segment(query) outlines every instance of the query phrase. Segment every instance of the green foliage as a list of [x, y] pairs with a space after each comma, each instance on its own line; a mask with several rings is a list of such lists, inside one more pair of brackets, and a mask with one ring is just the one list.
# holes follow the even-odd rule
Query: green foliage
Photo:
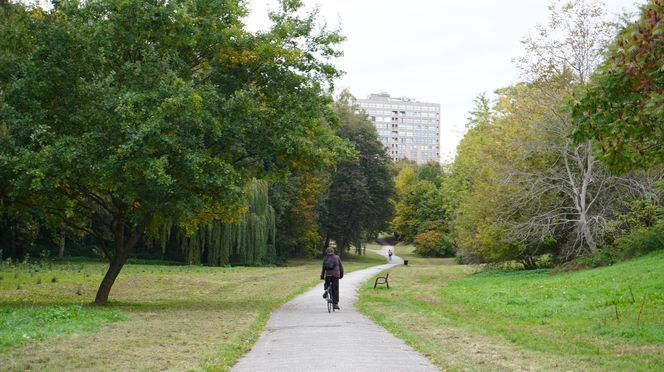
[[41, 340], [50, 337], [68, 334], [94, 331], [104, 324], [129, 319], [116, 311], [101, 310], [82, 307], [78, 305], [68, 305], [66, 306], [38, 307], [24, 308], [0, 307], [0, 351], [6, 351], [11, 348], [26, 343]]
[[2, 7], [0, 27], [0, 144], [0, 196], [10, 204], [37, 206], [57, 220], [96, 238], [102, 251], [113, 263], [97, 302], [103, 303], [118, 272], [146, 230], [154, 232], [169, 221], [190, 233], [211, 222], [232, 223], [242, 214], [244, 203], [243, 186], [253, 178], [281, 180], [297, 164], [329, 165], [349, 148], [331, 130], [336, 117], [330, 106], [333, 81], [340, 74], [330, 62], [340, 54], [335, 48], [344, 37], [317, 24], [316, 13], [302, 15], [300, 1], [284, 1], [278, 11], [271, 14], [272, 28], [253, 34], [244, 29], [245, 4], [241, 1], [205, 1], [147, 2], [136, 0], [102, 0], [86, 2], [57, 0], [50, 11], [17, 3]]
[[417, 254], [424, 257], [450, 257], [454, 256], [455, 250], [454, 241], [451, 236], [432, 230], [428, 230], [417, 235], [414, 240], [414, 243], [416, 247], [415, 252]]
[[[510, 200], [524, 191], [518, 183], [505, 182], [506, 166], [517, 166], [522, 160], [520, 153], [532, 151], [521, 146], [525, 142], [535, 143], [537, 137], [531, 125], [526, 121], [520, 121], [525, 117], [532, 117], [532, 110], [528, 109], [529, 116], [514, 109], [522, 102], [529, 104], [519, 96], [523, 91], [523, 87], [502, 90], [498, 103], [491, 107], [482, 95], [476, 101], [476, 106], [469, 120], [469, 129], [457, 148], [457, 155], [453, 164], [449, 189], [454, 197], [454, 230], [460, 250], [464, 262], [494, 262], [526, 258], [530, 260], [531, 256], [523, 243], [511, 239], [510, 223], [521, 216], [512, 214], [512, 204]], [[535, 172], [538, 163], [535, 156], [529, 156], [530, 165], [528, 171]], [[501, 142], [500, 148], [494, 145]], [[525, 214], [526, 208], [519, 212]], [[508, 107], [503, 102], [509, 103]]]
[[588, 143], [575, 147], [569, 142], [565, 115], [556, 112], [564, 96], [565, 77], [560, 77], [561, 81], [541, 81], [531, 84], [522, 84], [499, 90], [497, 100], [489, 113], [480, 114], [482, 107], [475, 109], [477, 117], [460, 144], [449, 179], [448, 188], [454, 196], [452, 206], [454, 218], [452, 226], [463, 262], [496, 262], [517, 260], [527, 268], [539, 267], [538, 256], [553, 255], [554, 262], [566, 261], [586, 253], [596, 254], [602, 246], [607, 247], [619, 236], [642, 224], [652, 224], [659, 198], [654, 186], [655, 181], [663, 176], [658, 168], [628, 174], [620, 178], [610, 175], [602, 164], [593, 158], [591, 147]]
[[624, 26], [609, 48], [606, 58], [588, 84], [578, 88], [575, 95], [568, 104], [576, 123], [575, 138], [581, 142], [591, 138], [596, 140], [604, 160], [615, 170], [622, 171], [632, 168], [643, 168], [664, 161], [664, 125], [664, 71], [661, 67], [661, 61], [664, 57], [664, 24], [661, 20], [664, 15], [664, 3], [660, 0], [649, 0], [642, 8], [639, 19]]
[[270, 200], [275, 209], [276, 217], [276, 228], [278, 232], [276, 236], [276, 245], [277, 255], [281, 257], [314, 257], [320, 255], [320, 243], [322, 239], [319, 230], [319, 224], [320, 208], [328, 190], [331, 169], [310, 169], [298, 168], [290, 176], [287, 183], [274, 184], [270, 189]]
[[623, 260], [641, 256], [651, 252], [664, 249], [664, 223], [660, 223], [651, 227], [640, 227], [633, 230], [628, 234], [617, 239], [615, 245], [616, 255]]
[[395, 207], [395, 216], [391, 222], [392, 230], [406, 242], [415, 242], [420, 252], [428, 256], [433, 255], [445, 256], [453, 253], [454, 249], [449, 227], [450, 216], [449, 212], [450, 206], [450, 196], [447, 191], [448, 181], [448, 176], [439, 164], [430, 163], [423, 165], [403, 165], [396, 179], [397, 196], [394, 201]]
[[[250, 265], [275, 263], [276, 255], [274, 245], [276, 232], [275, 223], [275, 212], [269, 202], [268, 193], [269, 186], [266, 181], [255, 179], [246, 186], [246, 191], [248, 201], [247, 210], [237, 223], [227, 223], [223, 224], [218, 221], [213, 221], [198, 228], [193, 234], [189, 235], [184, 229], [173, 228], [172, 224], [166, 224], [160, 228], [162, 232], [153, 243], [159, 243], [164, 253], [168, 242], [173, 240], [177, 243], [177, 247], [183, 251], [186, 262], [190, 264], [199, 264], [203, 263], [213, 266], [222, 266], [231, 264]], [[171, 240], [171, 231], [175, 235]]]

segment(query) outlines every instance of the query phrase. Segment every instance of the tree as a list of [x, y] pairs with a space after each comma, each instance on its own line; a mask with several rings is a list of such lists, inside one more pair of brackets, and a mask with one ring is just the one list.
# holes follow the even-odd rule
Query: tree
[[448, 176], [440, 164], [434, 163], [419, 165], [408, 165], [402, 167], [396, 178], [396, 188], [397, 194], [394, 199], [395, 211], [391, 224], [393, 230], [403, 241], [415, 244], [417, 253], [423, 256], [452, 256], [455, 250], [454, 241], [452, 237], [450, 226], [449, 200], [444, 187], [448, 180]]
[[6, 198], [15, 204], [39, 207], [66, 224], [94, 236], [110, 263], [94, 302], [104, 304], [119, 272], [146, 231], [154, 231], [170, 220], [192, 235], [199, 226], [213, 222], [238, 222], [246, 208], [245, 185], [253, 178], [282, 178], [295, 163], [330, 163], [345, 147], [328, 126], [335, 116], [329, 105], [333, 79], [339, 75], [330, 60], [339, 55], [334, 46], [343, 39], [337, 32], [317, 27], [315, 13], [300, 16], [301, 1], [283, 0], [278, 11], [271, 14], [272, 29], [254, 34], [243, 30], [242, 18], [246, 13], [243, 1], [192, 0], [147, 2], [135, 0], [54, 1], [52, 10], [13, 5], [12, 23], [1, 22], [0, 50], [12, 52], [0, 60], [0, 114], [3, 137], [10, 139], [0, 150], [0, 172], [12, 181]]
[[278, 234], [276, 240], [277, 252], [280, 257], [313, 257], [320, 254], [320, 243], [322, 239], [319, 226], [320, 210], [328, 191], [333, 168], [325, 167], [321, 169], [311, 169], [297, 168], [289, 177], [288, 182], [276, 184], [271, 188], [271, 200], [277, 211], [277, 226]]
[[661, 67], [661, 62], [664, 58], [664, 2], [660, 0], [650, 0], [642, 9], [639, 19], [626, 25], [611, 44], [605, 59], [588, 83], [578, 88], [568, 105], [576, 124], [574, 136], [577, 141], [595, 140], [601, 152], [602, 158], [615, 170], [623, 172], [631, 168], [644, 168], [664, 161], [664, 100], [664, 71]]
[[340, 252], [348, 249], [352, 243], [359, 250], [363, 241], [368, 237], [373, 236], [386, 229], [393, 210], [389, 201], [394, 192], [393, 176], [391, 170], [391, 164], [384, 147], [379, 140], [375, 127], [368, 121], [364, 113], [359, 113], [351, 95], [345, 90], [334, 105], [340, 119], [339, 136], [349, 141], [354, 145], [357, 155], [356, 159], [343, 161], [339, 163], [333, 176], [321, 216], [321, 227], [327, 243], [330, 239], [335, 241]]
[[574, 3], [558, 1], [552, 7], [548, 27], [539, 26], [537, 38], [528, 37], [524, 42], [526, 54], [517, 61], [532, 88], [539, 89], [535, 103], [548, 112], [547, 119], [541, 121], [542, 129], [552, 134], [551, 149], [560, 161], [556, 163], [553, 173], [531, 173], [524, 184], [539, 185], [539, 190], [559, 189], [566, 201], [557, 211], [546, 211], [533, 218], [542, 229], [548, 230], [557, 218], [546, 217], [552, 212], [574, 226], [570, 231], [574, 236], [565, 250], [565, 256], [572, 257], [597, 250], [595, 238], [606, 217], [601, 213], [594, 213], [592, 209], [609, 184], [610, 176], [594, 156], [592, 140], [575, 145], [570, 137], [572, 126], [570, 116], [560, 112], [561, 107], [576, 85], [586, 83], [591, 73], [601, 60], [602, 53], [610, 38], [614, 26], [603, 20], [605, 12], [600, 3], [583, 1]]

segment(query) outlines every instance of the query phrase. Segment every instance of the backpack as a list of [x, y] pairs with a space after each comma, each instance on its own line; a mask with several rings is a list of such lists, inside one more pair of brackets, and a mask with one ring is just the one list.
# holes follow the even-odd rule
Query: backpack
[[326, 255], [324, 259], [323, 265], [326, 270], [334, 270], [336, 267], [337, 261], [334, 255]]

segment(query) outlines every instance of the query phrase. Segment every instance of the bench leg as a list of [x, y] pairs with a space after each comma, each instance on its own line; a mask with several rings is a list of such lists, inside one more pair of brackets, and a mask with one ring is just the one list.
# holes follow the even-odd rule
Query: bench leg
[[389, 288], [389, 283], [386, 279], [385, 285], [386, 283], [388, 290]]

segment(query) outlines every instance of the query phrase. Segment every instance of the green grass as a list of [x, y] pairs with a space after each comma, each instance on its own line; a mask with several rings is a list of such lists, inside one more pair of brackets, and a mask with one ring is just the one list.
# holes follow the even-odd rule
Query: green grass
[[11, 347], [66, 334], [88, 332], [98, 329], [101, 324], [128, 319], [117, 311], [111, 311], [87, 308], [77, 305], [69, 305], [67, 306], [39, 307], [35, 308], [20, 308], [0, 307], [0, 354]]
[[[17, 264], [0, 266], [0, 340], [12, 339], [0, 348], [0, 364], [3, 370], [26, 370], [127, 369], [227, 370], [253, 345], [273, 309], [318, 283], [321, 261], [317, 260], [293, 260], [280, 267], [218, 267], [128, 264], [121, 272], [111, 292], [108, 306], [96, 307], [91, 304], [107, 265], [99, 262], [47, 262], [40, 264]], [[350, 271], [384, 263], [383, 257], [368, 254], [364, 257], [344, 257], [345, 270]]]
[[[497, 369], [512, 369], [529, 365], [533, 368], [587, 370], [663, 370], [664, 364], [664, 252], [655, 253], [639, 259], [604, 268], [554, 275], [547, 270], [527, 271], [485, 271], [474, 273], [472, 268], [453, 265], [451, 261], [422, 259], [413, 256], [408, 249], [403, 254], [397, 246], [397, 254], [409, 260], [409, 267], [396, 267], [390, 273], [391, 290], [376, 291], [367, 286], [362, 289], [359, 305], [364, 312], [431, 358], [442, 369], [484, 369], [491, 365]], [[459, 347], [459, 343], [475, 346]]]

